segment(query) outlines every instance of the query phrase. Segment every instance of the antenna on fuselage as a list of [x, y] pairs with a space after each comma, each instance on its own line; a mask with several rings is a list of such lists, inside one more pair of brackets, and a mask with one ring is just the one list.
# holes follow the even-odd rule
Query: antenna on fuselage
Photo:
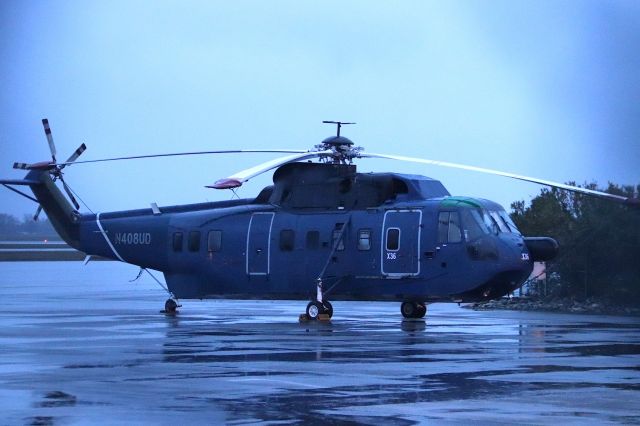
[[324, 124], [336, 124], [337, 126], [337, 137], [340, 137], [340, 133], [342, 125], [347, 125], [358, 124], [354, 122], [350, 122], [330, 121], [323, 121]]

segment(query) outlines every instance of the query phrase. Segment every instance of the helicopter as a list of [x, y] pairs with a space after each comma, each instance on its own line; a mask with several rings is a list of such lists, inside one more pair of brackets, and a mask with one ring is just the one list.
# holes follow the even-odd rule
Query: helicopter
[[[640, 200], [525, 176], [461, 164], [387, 154], [369, 153], [341, 134], [342, 126], [355, 123], [328, 120], [323, 123], [336, 125], [337, 133], [308, 150], [231, 150], [169, 153], [77, 161], [86, 148], [84, 143], [64, 162], [59, 162], [48, 119], [42, 120], [52, 160], [36, 163], [14, 163], [14, 168], [27, 171], [25, 178], [0, 180], [1, 185], [39, 204], [34, 219], [44, 210], [58, 234], [68, 245], [91, 256], [98, 256], [140, 266], [140, 273], [147, 271], [170, 295], [164, 306], [165, 313], [176, 313], [180, 300], [219, 298], [261, 300], [295, 299], [308, 301], [305, 313], [308, 320], [331, 318], [333, 311], [331, 300], [398, 301], [403, 318], [424, 318], [429, 303], [442, 302], [468, 303], [500, 298], [518, 289], [531, 274], [534, 262], [551, 260], [558, 254], [558, 243], [550, 236], [523, 236], [502, 206], [487, 199], [452, 196], [440, 181], [425, 176], [396, 173], [358, 173], [355, 160], [377, 158], [441, 166], [502, 176], [600, 197], [638, 207]], [[215, 181], [209, 188], [234, 190], [250, 179], [274, 169], [273, 182], [252, 198], [160, 207], [153, 203], [149, 208], [101, 213], [79, 213], [80, 207], [62, 172], [66, 167], [78, 164], [173, 156], [252, 152], [282, 153], [288, 154]], [[166, 286], [148, 270], [158, 270], [164, 275]], [[28, 186], [34, 197], [22, 191], [15, 186]], [[68, 197], [55, 184], [59, 180]]]

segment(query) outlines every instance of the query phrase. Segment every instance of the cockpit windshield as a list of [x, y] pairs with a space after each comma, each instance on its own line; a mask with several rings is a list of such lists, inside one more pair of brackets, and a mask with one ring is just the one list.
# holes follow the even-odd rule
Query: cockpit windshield
[[511, 233], [515, 233], [516, 234], [521, 235], [520, 231], [517, 228], [515, 224], [509, 215], [503, 210], [502, 210], [498, 212], [499, 216], [505, 221]]
[[481, 209], [461, 209], [460, 212], [466, 241], [471, 241], [485, 234], [513, 233], [521, 236], [521, 234], [509, 216], [504, 210], [492, 211]]
[[507, 224], [505, 220], [501, 217], [497, 211], [489, 211], [490, 216], [494, 219], [498, 226], [500, 231], [506, 233], [510, 232], [509, 226]]

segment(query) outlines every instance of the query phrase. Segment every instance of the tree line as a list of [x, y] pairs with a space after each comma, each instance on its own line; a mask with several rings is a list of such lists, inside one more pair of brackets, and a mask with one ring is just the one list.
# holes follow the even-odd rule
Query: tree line
[[26, 215], [20, 220], [12, 215], [0, 213], [0, 240], [28, 240], [51, 239], [58, 240], [60, 239], [47, 218], [43, 217], [36, 221], [30, 215]]
[[[547, 264], [547, 275], [552, 296], [570, 297], [578, 299], [600, 298], [634, 305], [640, 301], [640, 209], [596, 197], [561, 190], [543, 188], [527, 207], [524, 201], [517, 201], [511, 204], [511, 217], [525, 236], [547, 236], [555, 238], [561, 247], [557, 259]], [[604, 191], [613, 194], [632, 197], [640, 192], [640, 186], [622, 186], [611, 183]], [[598, 189], [596, 183], [583, 186], [590, 189]]]

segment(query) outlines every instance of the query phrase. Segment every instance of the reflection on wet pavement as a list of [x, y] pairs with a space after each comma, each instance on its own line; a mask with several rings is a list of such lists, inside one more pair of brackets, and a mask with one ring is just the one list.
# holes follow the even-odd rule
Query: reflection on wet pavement
[[176, 317], [159, 314], [165, 297], [151, 282], [129, 283], [136, 269], [106, 261], [85, 267], [71, 262], [45, 263], [1, 263], [0, 286], [6, 298], [0, 317], [0, 407], [7, 424], [45, 424], [90, 423], [129, 424], [208, 423], [244, 424], [258, 422], [353, 422], [369, 424], [412, 424], [431, 421], [464, 423], [471, 419], [491, 423], [640, 423], [640, 411], [636, 402], [640, 396], [640, 320], [634, 318], [498, 311], [476, 312], [449, 305], [430, 305], [426, 320], [402, 321], [397, 303], [334, 302], [335, 315], [332, 323], [297, 323], [297, 318], [307, 304], [300, 301], [184, 301], [182, 311]]

